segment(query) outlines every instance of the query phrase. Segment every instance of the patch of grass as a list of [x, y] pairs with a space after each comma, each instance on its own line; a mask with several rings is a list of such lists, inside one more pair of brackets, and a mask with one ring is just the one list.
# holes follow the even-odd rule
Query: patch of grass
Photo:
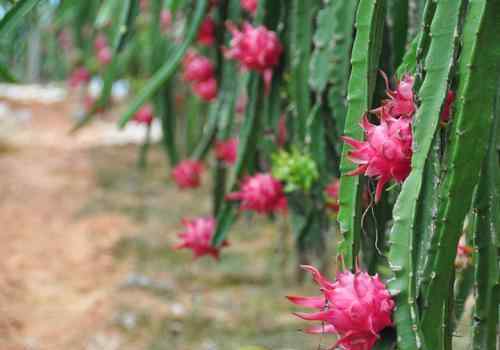
[[[138, 224], [139, 229], [117, 243], [114, 249], [116, 259], [129, 261], [133, 267], [133, 273], [155, 283], [164, 283], [170, 287], [163, 291], [148, 285], [119, 289], [117, 297], [123, 310], [137, 316], [136, 328], [126, 329], [120, 328], [128, 340], [126, 344], [135, 344], [130, 349], [142, 348], [151, 350], [164, 349], [237, 350], [243, 346], [256, 345], [273, 350], [317, 349], [321, 338], [302, 334], [296, 328], [305, 325], [290, 314], [296, 308], [285, 300], [285, 295], [292, 293], [314, 294], [318, 291], [306, 291], [293, 283], [296, 262], [291, 258], [291, 241], [279, 248], [277, 241], [279, 225], [270, 223], [269, 219], [242, 214], [238, 223], [233, 227], [229, 240], [231, 245], [223, 250], [220, 263], [206, 257], [193, 261], [191, 252], [186, 250], [174, 251], [170, 248], [177, 239], [176, 233], [182, 230], [181, 218], [210, 214], [210, 184], [207, 180], [203, 187], [194, 191], [180, 191], [167, 181], [164, 161], [158, 149], [153, 148], [149, 170], [141, 174], [135, 167], [135, 150], [129, 146], [91, 151], [99, 190], [90, 196], [89, 201], [78, 215], [87, 215], [99, 211], [118, 212], [131, 218]], [[333, 344], [334, 339], [328, 339], [327, 346]]]

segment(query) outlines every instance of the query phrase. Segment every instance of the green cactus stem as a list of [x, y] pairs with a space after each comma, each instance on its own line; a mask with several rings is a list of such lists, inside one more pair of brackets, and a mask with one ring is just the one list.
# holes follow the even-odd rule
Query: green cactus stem
[[443, 0], [438, 3], [435, 16], [432, 22], [430, 33], [431, 39], [427, 56], [424, 67], [427, 73], [418, 94], [422, 101], [415, 116], [413, 153], [412, 162], [412, 171], [404, 183], [393, 210], [394, 223], [390, 235], [390, 242], [391, 246], [388, 257], [391, 268], [394, 273], [394, 278], [389, 282], [389, 286], [395, 295], [398, 306], [394, 314], [398, 336], [398, 349], [403, 350], [414, 350], [428, 347], [432, 348], [437, 344], [424, 342], [420, 328], [416, 303], [415, 243], [415, 220], [424, 176], [424, 169], [438, 125], [440, 109], [446, 93], [447, 83], [454, 52], [454, 38], [459, 16], [460, 1], [452, 0]]
[[[494, 38], [500, 25], [500, 2], [485, 0], [470, 0], [463, 35], [463, 44], [459, 67], [459, 83], [457, 104], [446, 157], [446, 175], [443, 180], [440, 192], [441, 201], [438, 208], [436, 233], [439, 240], [435, 254], [429, 254], [428, 263], [432, 268], [429, 284], [423, 298], [427, 301], [422, 316], [422, 329], [429, 346], [435, 349], [442, 349], [448, 335], [444, 334], [445, 322], [450, 321], [443, 319], [443, 311], [448, 295], [447, 289], [442, 287], [449, 285], [452, 275], [456, 250], [464, 219], [468, 209], [466, 204], [471, 200], [474, 187], [479, 178], [480, 167], [488, 146], [488, 133], [492, 126], [492, 110], [499, 70], [500, 52], [500, 43]], [[447, 1], [437, 3], [436, 18], [441, 14], [442, 5]], [[453, 7], [457, 9], [459, 5], [453, 0]], [[451, 16], [449, 12], [446, 21], [450, 22]], [[431, 52], [434, 40], [434, 36], [431, 43]], [[441, 103], [445, 96], [440, 95]], [[439, 31], [441, 38], [443, 31]]]
[[[359, 4], [356, 20], [356, 37], [354, 42], [351, 61], [352, 67], [348, 91], [348, 108], [344, 131], [344, 135], [357, 139], [364, 139], [363, 131], [359, 124], [363, 115], [370, 108], [376, 77], [376, 71], [380, 55], [385, 8], [385, 1], [362, 0]], [[348, 158], [349, 147], [343, 147], [340, 169], [342, 173], [340, 187], [340, 210], [338, 218], [340, 225], [340, 231], [343, 236], [343, 241], [339, 247], [338, 254], [344, 257], [346, 267], [350, 268], [354, 266], [355, 257], [359, 248], [359, 242], [361, 222], [360, 207], [360, 180], [358, 176], [352, 176], [346, 175], [357, 167]]]

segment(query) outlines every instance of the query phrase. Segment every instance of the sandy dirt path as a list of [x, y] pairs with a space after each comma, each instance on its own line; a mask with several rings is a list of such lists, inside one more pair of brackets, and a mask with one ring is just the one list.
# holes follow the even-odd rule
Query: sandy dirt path
[[96, 144], [95, 136], [101, 131], [90, 128], [76, 139], [66, 133], [71, 125], [70, 114], [74, 106], [69, 102], [47, 105], [33, 104], [21, 107], [30, 111], [33, 118], [9, 136], [8, 145], [0, 153], [0, 350], [27, 349], [39, 350], [80, 349], [92, 349], [91, 338], [108, 324], [111, 316], [113, 291], [120, 282], [126, 270], [124, 264], [118, 265], [113, 259], [111, 250], [119, 238], [133, 226], [126, 217], [116, 213], [101, 213], [83, 216], [77, 215], [92, 193], [96, 191], [95, 178], [87, 150]]

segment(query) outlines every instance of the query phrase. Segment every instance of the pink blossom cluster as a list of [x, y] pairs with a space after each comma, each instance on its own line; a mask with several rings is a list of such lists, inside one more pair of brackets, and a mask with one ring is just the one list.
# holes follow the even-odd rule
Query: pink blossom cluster
[[146, 104], [140, 108], [134, 116], [133, 121], [134, 121], [139, 124], [150, 125], [152, 122], [154, 118], [154, 110], [152, 105], [150, 104]]
[[219, 259], [221, 249], [229, 244], [225, 240], [219, 248], [212, 245], [212, 240], [216, 225], [216, 220], [211, 217], [207, 218], [198, 218], [190, 220], [183, 220], [183, 224], [186, 229], [178, 235], [181, 240], [181, 242], [175, 245], [173, 249], [191, 249], [195, 258], [201, 257], [207, 255], [211, 256], [217, 260]]
[[388, 99], [383, 102], [382, 106], [372, 111], [379, 118], [379, 124], [372, 124], [365, 115], [361, 124], [365, 134], [365, 141], [360, 141], [345, 136], [341, 138], [354, 149], [349, 154], [349, 159], [359, 166], [348, 175], [364, 175], [374, 178], [378, 181], [375, 194], [375, 201], [378, 202], [381, 198], [384, 185], [389, 181], [394, 180], [400, 183], [404, 181], [411, 171], [412, 147], [412, 128], [413, 116], [416, 109], [413, 90], [414, 76], [406, 75], [398, 85], [397, 89], [393, 91], [387, 88]]
[[240, 191], [231, 193], [227, 195], [227, 199], [230, 200], [240, 201], [240, 210], [249, 211], [253, 211], [260, 214], [269, 214], [281, 211], [286, 211], [287, 207], [287, 200], [284, 194], [283, 187], [281, 183], [271, 175], [266, 173], [260, 173], [253, 176], [246, 177], [243, 181], [240, 187]]
[[240, 4], [243, 9], [250, 13], [254, 15], [256, 12], [258, 8], [258, 0], [240, 0]]
[[112, 53], [111, 49], [108, 44], [107, 38], [101, 32], [96, 38], [94, 42], [94, 47], [96, 51], [96, 56], [99, 63], [103, 66], [104, 66], [110, 63], [112, 59]]
[[326, 199], [327, 207], [332, 213], [336, 214], [338, 213], [340, 208], [339, 204], [340, 182], [338, 179], [334, 179], [329, 183], [325, 189], [325, 195]]
[[190, 82], [192, 84], [192, 88], [196, 95], [200, 97], [203, 100], [209, 102], [214, 100], [217, 96], [218, 86], [215, 76], [215, 71], [214, 66], [210, 59], [204, 56], [200, 55], [193, 51], [189, 51], [186, 55], [183, 61], [183, 77], [186, 82]]
[[199, 44], [206, 46], [213, 46], [213, 45], [215, 41], [215, 23], [211, 16], [207, 16], [201, 24], [199, 29], [198, 34], [197, 40]]
[[171, 175], [177, 186], [181, 189], [196, 188], [200, 186], [201, 182], [201, 176], [204, 169], [203, 164], [199, 161], [187, 159], [180, 162], [172, 171]]
[[76, 88], [89, 82], [89, 81], [91, 77], [90, 72], [84, 67], [79, 67], [74, 70], [71, 74], [69, 80], [69, 86], [72, 88]]
[[331, 349], [341, 347], [346, 350], [370, 350], [376, 342], [380, 333], [384, 328], [392, 326], [392, 314], [395, 304], [387, 288], [377, 275], [371, 276], [365, 272], [358, 271], [354, 273], [347, 271], [339, 273], [335, 282], [328, 281], [314, 266], [301, 266], [312, 274], [315, 281], [320, 287], [322, 295], [313, 297], [293, 296], [287, 298], [294, 304], [304, 307], [317, 309], [318, 311], [311, 313], [295, 313], [296, 316], [309, 321], [322, 321], [321, 325], [309, 328], [305, 331], [312, 334], [333, 333], [337, 334], [341, 337]]
[[237, 60], [242, 68], [259, 72], [263, 77], [267, 91], [269, 88], [272, 80], [273, 70], [279, 63], [283, 48], [275, 32], [269, 30], [263, 26], [254, 27], [245, 21], [241, 31], [232, 23], [227, 24], [228, 28], [233, 36], [229, 48], [224, 49], [225, 58]]
[[237, 153], [239, 141], [237, 138], [230, 138], [224, 141], [217, 141], [215, 145], [215, 154], [217, 159], [223, 162], [228, 166], [232, 165], [236, 162], [237, 158]]

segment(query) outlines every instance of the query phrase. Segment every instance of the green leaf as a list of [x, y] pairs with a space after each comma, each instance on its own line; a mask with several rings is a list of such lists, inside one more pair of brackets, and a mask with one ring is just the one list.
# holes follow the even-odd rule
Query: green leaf
[[146, 84], [144, 88], [140, 91], [138, 95], [130, 104], [118, 124], [119, 128], [123, 128], [143, 104], [157, 92], [165, 82], [169, 80], [176, 71], [187, 50], [196, 37], [199, 27], [205, 16], [205, 13], [208, 1], [206, 0], [197, 0], [192, 20], [187, 32], [183, 43], [178, 47], [173, 50], [173, 54]]
[[0, 20], [0, 38], [5, 37], [5, 35], [21, 22], [25, 21], [26, 17], [25, 17], [37, 4], [41, 0], [18, 0]]

